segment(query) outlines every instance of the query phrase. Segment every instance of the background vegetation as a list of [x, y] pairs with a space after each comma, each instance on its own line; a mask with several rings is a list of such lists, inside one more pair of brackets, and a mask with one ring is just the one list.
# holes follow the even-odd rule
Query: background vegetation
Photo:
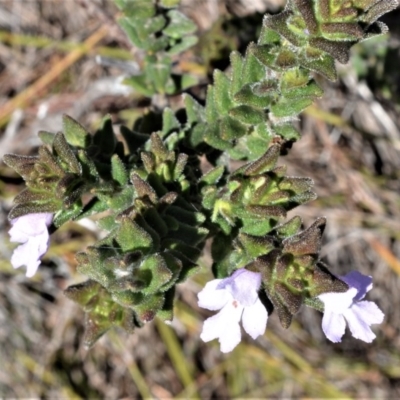
[[[23, 182], [2, 164], [0, 168], [0, 355], [0, 396], [24, 398], [230, 398], [396, 398], [400, 396], [400, 173], [400, 9], [384, 17], [392, 34], [356, 45], [350, 64], [340, 67], [340, 79], [336, 84], [319, 79], [325, 90], [324, 98], [306, 110], [299, 122], [303, 136], [283, 162], [288, 165], [290, 174], [313, 177], [319, 199], [297, 209], [307, 225], [318, 216], [327, 216], [328, 222], [322, 256], [337, 274], [354, 269], [374, 276], [374, 289], [369, 296], [387, 314], [384, 323], [376, 329], [377, 339], [370, 345], [346, 336], [341, 344], [332, 344], [325, 339], [321, 329], [321, 315], [311, 309], [302, 309], [289, 331], [282, 329], [275, 314], [270, 318], [265, 336], [254, 342], [247, 337], [231, 354], [222, 355], [216, 342], [205, 344], [199, 339], [202, 323], [209, 313], [198, 308], [196, 294], [211, 276], [207, 254], [202, 259], [202, 272], [180, 287], [178, 306], [173, 324], [152, 323], [130, 336], [121, 331], [110, 331], [89, 351], [81, 345], [84, 315], [80, 308], [62, 295], [64, 288], [83, 279], [75, 271], [74, 254], [95, 238], [97, 233], [90, 224], [71, 223], [52, 235], [52, 245], [39, 272], [32, 281], [25, 278], [22, 270], [12, 270], [9, 261], [13, 246], [9, 244], [7, 215], [13, 198], [23, 187]], [[111, 0], [1, 0], [0, 8], [0, 153], [30, 154], [39, 143], [38, 130], [61, 130], [61, 114], [67, 113], [92, 130], [97, 128], [103, 115], [110, 112], [115, 125], [131, 125], [149, 106], [142, 97], [121, 83], [121, 77], [132, 72], [141, 56], [129, 43], [116, 23], [118, 12]], [[192, 92], [201, 98], [215, 68], [226, 69], [230, 50], [243, 50], [248, 42], [256, 38], [263, 12], [277, 12], [286, 2], [275, 0], [220, 1], [214, 0], [183, 0], [181, 9], [197, 22], [201, 37], [197, 46], [175, 61], [174, 69], [197, 77], [200, 83]], [[180, 108], [180, 95], [168, 99], [173, 108]]]

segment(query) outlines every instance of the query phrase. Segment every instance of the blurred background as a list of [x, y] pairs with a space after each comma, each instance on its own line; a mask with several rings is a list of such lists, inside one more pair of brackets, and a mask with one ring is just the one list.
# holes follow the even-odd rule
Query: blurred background
[[[400, 9], [382, 18], [389, 26], [391, 34], [355, 45], [350, 63], [338, 66], [340, 79], [334, 83], [316, 78], [325, 91], [324, 97], [304, 112], [298, 123], [304, 136], [280, 162], [287, 164], [291, 175], [313, 177], [319, 199], [290, 212], [302, 216], [306, 227], [320, 215], [328, 218], [321, 255], [336, 275], [355, 269], [374, 277], [374, 288], [367, 297], [376, 302], [386, 315], [383, 324], [374, 328], [378, 338], [370, 345], [354, 339], [347, 333], [340, 344], [329, 343], [321, 331], [321, 313], [303, 307], [289, 330], [283, 330], [275, 313], [269, 319], [266, 335], [253, 342], [245, 333], [242, 342], [231, 354], [222, 354], [216, 341], [204, 345], [199, 338], [203, 320], [211, 314], [198, 308], [196, 294], [211, 277], [209, 256], [205, 253], [198, 274], [179, 288], [174, 320], [171, 326], [155, 321], [130, 335], [118, 330], [110, 331], [90, 350], [83, 348], [84, 312], [62, 294], [66, 286], [85, 280], [75, 270], [74, 254], [95, 240], [97, 233], [87, 224], [69, 223], [52, 235], [50, 248], [37, 275], [28, 281], [22, 268], [14, 271], [9, 262], [14, 246], [9, 243], [7, 214], [11, 207], [13, 198], [23, 187], [23, 181], [2, 163], [0, 169], [0, 398], [199, 398], [203, 399], [258, 398], [400, 398], [400, 34]], [[33, 154], [39, 143], [38, 130], [61, 131], [61, 116], [65, 112], [93, 131], [98, 127], [102, 116], [110, 112], [116, 127], [122, 124], [131, 126], [149, 104], [131, 89], [121, 84], [121, 79], [133, 69], [139, 56], [116, 23], [118, 12], [112, 0], [0, 0], [0, 158], [6, 153]], [[197, 75], [201, 84], [192, 90], [202, 96], [214, 68], [227, 69], [229, 52], [235, 49], [244, 50], [248, 42], [256, 40], [264, 12], [276, 13], [285, 5], [285, 0], [182, 0], [182, 10], [198, 24], [200, 42], [176, 62], [175, 69]], [[179, 95], [169, 100], [178, 108], [182, 102]]]

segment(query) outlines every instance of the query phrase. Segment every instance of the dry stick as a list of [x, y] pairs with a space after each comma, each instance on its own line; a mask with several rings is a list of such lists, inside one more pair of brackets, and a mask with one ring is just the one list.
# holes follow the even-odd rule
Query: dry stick
[[62, 73], [82, 57], [102, 40], [108, 34], [108, 28], [103, 25], [96, 31], [78, 48], [74, 50], [53, 66], [50, 71], [36, 81], [22, 92], [9, 101], [2, 107], [0, 109], [0, 127], [4, 126], [8, 121], [11, 115], [16, 108], [22, 108], [28, 105], [40, 91], [44, 90], [49, 85]]

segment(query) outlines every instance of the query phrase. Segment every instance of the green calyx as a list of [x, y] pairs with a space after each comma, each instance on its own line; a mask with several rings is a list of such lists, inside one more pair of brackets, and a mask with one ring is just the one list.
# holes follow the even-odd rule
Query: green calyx
[[312, 190], [313, 182], [310, 178], [291, 177], [285, 175], [286, 169], [283, 165], [277, 168], [276, 164], [280, 153], [280, 145], [272, 145], [264, 155], [257, 160], [249, 163], [233, 172], [227, 184], [222, 188], [215, 185], [207, 185], [202, 191], [204, 208], [211, 210], [211, 219], [213, 223], [218, 224], [225, 235], [230, 235], [233, 229], [240, 228], [241, 232], [252, 235], [261, 236], [268, 233], [286, 218], [286, 212], [301, 204], [316, 198], [315, 194]]
[[322, 234], [326, 223], [325, 218], [320, 218], [304, 231], [288, 237], [282, 240], [280, 248], [258, 258], [253, 262], [253, 267], [262, 273], [264, 287], [267, 295], [276, 310], [283, 328], [289, 327], [293, 316], [297, 313], [306, 299], [313, 299], [322, 293], [331, 292], [344, 292], [348, 290], [348, 285], [334, 276], [319, 260], [319, 255]]
[[[205, 218], [190, 202], [196, 200], [189, 191], [190, 184], [184, 172], [188, 158], [185, 154], [179, 154], [169, 151], [158, 134], [152, 134], [145, 150], [139, 153], [141, 163], [131, 169], [125, 191], [126, 195], [117, 194], [115, 198], [107, 196], [99, 197], [115, 211], [99, 220], [100, 227], [109, 231], [108, 235], [94, 246], [77, 255], [78, 271], [100, 286], [111, 301], [104, 303], [99, 303], [95, 309], [88, 312], [91, 316], [99, 314], [98, 318], [105, 314], [110, 306], [123, 310], [123, 315], [127, 315], [131, 312], [137, 324], [149, 322], [157, 316], [165, 320], [171, 320], [173, 315], [173, 299], [176, 284], [180, 283], [195, 271], [196, 261], [202, 250], [208, 230], [202, 226]], [[76, 299], [80, 292], [85, 293], [87, 286], [75, 285], [66, 292], [73, 290]], [[104, 322], [99, 325], [99, 330], [93, 337], [98, 338], [105, 328]], [[110, 321], [106, 329], [116, 324]], [[114, 170], [125, 171], [121, 166]], [[93, 326], [89, 328], [94, 332], [97, 328]]]
[[320, 294], [330, 292], [344, 292], [348, 290], [348, 285], [336, 277], [319, 261], [319, 255], [322, 234], [325, 226], [325, 218], [317, 219], [308, 229], [299, 232], [301, 225], [300, 217], [295, 217], [284, 224], [277, 226], [269, 235], [261, 236], [256, 236], [240, 233], [235, 241], [233, 250], [224, 262], [237, 268], [245, 268], [251, 271], [261, 273], [264, 291], [276, 311], [283, 327], [288, 329], [293, 317], [299, 310], [303, 304], [323, 310], [322, 304], [317, 298]]
[[113, 326], [122, 328], [129, 332], [133, 332], [135, 327], [139, 325], [135, 319], [135, 315], [131, 309], [122, 307], [113, 301], [110, 295], [101, 285], [94, 281], [90, 280], [83, 283], [69, 287], [64, 292], [67, 297], [80, 305], [86, 313], [85, 324], [85, 334], [83, 340], [84, 344], [88, 347], [92, 346], [97, 340]]
[[[8, 216], [12, 219], [30, 213], [50, 212], [55, 214], [53, 224], [58, 227], [68, 220], [73, 219], [96, 212], [102, 211], [107, 205], [99, 202], [96, 196], [116, 192], [121, 171], [117, 172], [116, 161], [119, 157], [123, 157], [123, 150], [122, 143], [117, 143], [109, 118], [105, 118], [101, 127], [94, 135], [90, 135], [81, 125], [68, 116], [63, 116], [63, 133], [40, 132], [39, 135], [44, 144], [39, 149], [38, 156], [21, 156], [10, 154], [4, 155], [4, 162], [22, 176], [26, 183], [27, 188], [18, 195], [14, 201], [15, 205]], [[83, 203], [83, 194], [91, 193], [91, 199]], [[109, 172], [113, 164], [112, 174]]]
[[[275, 54], [275, 65], [284, 59], [286, 65], [294, 63], [303, 67], [320, 73], [330, 79], [336, 79], [336, 74], [334, 64], [334, 60], [344, 63], [348, 62], [350, 46], [364, 39], [387, 32], [387, 28], [383, 23], [375, 21], [381, 16], [397, 7], [397, 2], [389, 0], [354, 0], [350, 1], [344, 0], [290, 0], [285, 10], [280, 14], [273, 16], [267, 16], [264, 20], [264, 29], [260, 36], [259, 44], [273, 49], [278, 43], [282, 50]], [[275, 36], [273, 32], [278, 33], [279, 37]]]

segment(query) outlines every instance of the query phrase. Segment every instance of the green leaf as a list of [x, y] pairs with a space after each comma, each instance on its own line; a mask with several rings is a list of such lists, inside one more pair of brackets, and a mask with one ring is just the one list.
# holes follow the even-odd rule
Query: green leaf
[[322, 38], [310, 38], [310, 45], [317, 48], [329, 54], [340, 62], [345, 64], [349, 61], [350, 55], [350, 49], [353, 43], [349, 42], [337, 42], [331, 41], [321, 37]]
[[81, 174], [82, 168], [75, 155], [71, 148], [66, 141], [65, 136], [59, 131], [55, 136], [53, 143], [53, 148], [57, 155], [66, 165], [70, 171], [77, 174]]
[[204, 183], [208, 185], [210, 185], [217, 184], [223, 175], [225, 171], [225, 167], [222, 165], [212, 169], [206, 173], [200, 178], [199, 183]]
[[267, 234], [277, 225], [279, 220], [283, 218], [283, 217], [259, 218], [247, 218], [243, 219], [243, 226], [240, 230], [244, 233], [255, 236], [263, 236]]
[[291, 99], [295, 100], [297, 98], [308, 97], [312, 99], [313, 101], [317, 98], [322, 96], [323, 92], [323, 91], [314, 80], [311, 80], [307, 85], [302, 87], [292, 88], [290, 90], [286, 90], [282, 91], [282, 95], [287, 99]]
[[232, 101], [230, 97], [230, 81], [228, 77], [222, 72], [218, 70], [215, 70], [214, 75], [214, 88], [213, 92], [216, 109], [216, 113], [217, 112], [221, 114], [226, 114], [233, 105]]
[[218, 118], [218, 113], [216, 105], [214, 99], [215, 88], [211, 85], [208, 85], [207, 90], [206, 98], [205, 113], [206, 121], [210, 124], [215, 122]]
[[298, 216], [293, 217], [293, 218], [281, 225], [276, 228], [276, 231], [279, 236], [283, 238], [289, 237], [294, 235], [297, 234], [300, 229], [302, 224], [302, 219]]
[[164, 34], [176, 39], [182, 38], [184, 36], [195, 32], [197, 28], [195, 24], [183, 14], [177, 10], [171, 10], [166, 13], [170, 21], [167, 27], [163, 31]]
[[164, 219], [155, 208], [152, 207], [148, 209], [143, 213], [143, 216], [148, 225], [149, 225], [162, 237], [167, 235], [168, 233], [168, 226], [164, 220]]
[[248, 235], [243, 233], [239, 233], [238, 240], [246, 253], [249, 257], [254, 258], [268, 253], [275, 248], [274, 244], [274, 240], [272, 236], [270, 237], [264, 237]]
[[248, 46], [242, 69], [242, 78], [244, 83], [252, 83], [262, 81], [265, 77], [265, 68], [258, 60], [253, 53], [253, 49], [257, 47], [253, 42]]
[[162, 125], [162, 136], [161, 134], [162, 138], [173, 131], [180, 130], [181, 126], [173, 111], [169, 108], [167, 107], [163, 109], [162, 120], [163, 118]]
[[272, 145], [263, 156], [256, 160], [252, 162], [245, 165], [234, 172], [234, 176], [235, 175], [243, 174], [247, 176], [253, 176], [265, 173], [265, 172], [270, 171], [275, 167], [279, 157], [280, 153], [280, 145]]
[[[149, 36], [162, 30], [166, 24], [166, 20], [164, 16], [160, 14], [146, 21], [146, 23], [141, 27], [140, 27], [143, 32], [144, 36]], [[139, 24], [138, 25], [142, 23], [142, 21], [141, 21], [137, 23]]]
[[266, 114], [263, 111], [250, 106], [242, 105], [237, 107], [233, 108], [229, 111], [229, 115], [235, 119], [236, 119], [242, 123], [250, 125], [256, 125], [265, 121]]
[[172, 45], [170, 49], [168, 50], [168, 54], [173, 55], [175, 55], [183, 52], [198, 43], [198, 37], [196, 36], [190, 35], [192, 36], [187, 36], [179, 40], [176, 44]]
[[147, 75], [143, 74], [135, 76], [123, 79], [123, 83], [129, 86], [131, 86], [138, 92], [144, 96], [149, 97], [151, 97], [155, 92], [155, 90], [153, 84], [147, 81]]
[[136, 29], [133, 23], [129, 18], [125, 17], [118, 20], [118, 23], [122, 28], [123, 29], [130, 40], [134, 45], [135, 46], [139, 48], [143, 48], [145, 46], [141, 39], [140, 38]]
[[178, 230], [169, 232], [169, 238], [177, 239], [186, 243], [191, 246], [195, 246], [204, 241], [209, 232], [206, 228], [202, 227], [196, 227], [180, 222], [179, 221], [179, 226]]
[[13, 169], [26, 180], [28, 180], [30, 175], [35, 172], [35, 164], [39, 161], [39, 157], [35, 156], [23, 156], [12, 154], [5, 154], [3, 158], [4, 163], [8, 166]]
[[149, 135], [134, 131], [133, 131], [128, 128], [124, 126], [121, 126], [120, 130], [123, 137], [128, 147], [130, 153], [132, 154], [136, 154], [141, 147], [149, 140]]
[[41, 141], [46, 145], [52, 146], [54, 140], [55, 134], [50, 132], [44, 131], [39, 131], [38, 135]]
[[53, 223], [56, 227], [59, 227], [65, 223], [69, 221], [77, 219], [77, 218], [81, 213], [82, 208], [80, 204], [73, 204], [72, 208], [68, 210], [60, 210], [54, 214]]
[[274, 115], [274, 116], [279, 118], [290, 117], [297, 115], [306, 108], [312, 104], [314, 100], [311, 98], [302, 98], [294, 100], [282, 98], [279, 101], [271, 106], [271, 111]]
[[113, 129], [111, 115], [106, 115], [102, 120], [101, 125], [93, 137], [93, 144], [98, 147], [100, 151], [100, 155], [107, 158], [111, 156], [114, 152], [117, 144], [117, 140]]
[[78, 147], [85, 148], [89, 146], [91, 141], [91, 137], [84, 127], [76, 121], [67, 115], [63, 114], [63, 132], [68, 143], [73, 146]]
[[276, 55], [272, 50], [271, 46], [267, 45], [263, 46], [257, 46], [252, 48], [252, 54], [263, 64], [268, 67], [273, 68]]
[[166, 87], [167, 83], [170, 78], [171, 70], [171, 60], [167, 57], [157, 61], [153, 59], [148, 58], [146, 62], [146, 74], [150, 82], [153, 82], [155, 90], [160, 93], [166, 93]]
[[145, 297], [143, 301], [138, 305], [133, 308], [139, 320], [143, 323], [149, 322], [154, 319], [157, 313], [161, 311], [163, 308], [165, 300], [165, 293], [157, 293]]
[[146, 42], [145, 49], [150, 53], [156, 53], [160, 52], [168, 47], [169, 43], [169, 38], [166, 36], [157, 37], [155, 36], [149, 36], [151, 37], [147, 37]]
[[123, 218], [118, 229], [116, 239], [121, 248], [124, 253], [129, 252], [137, 251], [141, 251], [145, 253], [149, 251], [152, 246], [152, 240], [151, 236], [147, 233], [145, 229], [141, 228], [137, 223], [127, 218]]
[[114, 154], [111, 159], [111, 172], [112, 178], [122, 186], [126, 185], [128, 182], [129, 176], [128, 178], [128, 173], [124, 164], [117, 154]]
[[204, 107], [201, 106], [193, 97], [188, 94], [184, 94], [184, 103], [186, 111], [188, 122], [189, 124], [193, 124], [204, 120]]
[[265, 95], [261, 96], [257, 95], [253, 92], [253, 87], [251, 84], [247, 84], [242, 87], [242, 89], [234, 95], [234, 99], [237, 103], [250, 106], [253, 106], [257, 108], [265, 109], [271, 106], [272, 96]]
[[246, 126], [237, 120], [229, 116], [227, 116], [220, 121], [220, 135], [223, 140], [229, 141], [240, 138], [246, 134], [248, 129]]
[[181, 0], [161, 0], [160, 3], [161, 6], [166, 8], [170, 8], [177, 7], [179, 5], [180, 1]]
[[281, 36], [276, 32], [274, 30], [267, 28], [264, 24], [263, 26], [257, 43], [259, 46], [268, 45], [279, 45], [281, 40]]
[[27, 214], [38, 213], [54, 213], [59, 210], [61, 206], [60, 203], [54, 200], [50, 199], [47, 203], [41, 204], [30, 203], [18, 204], [13, 207], [9, 213], [8, 218], [11, 220], [22, 216]]
[[174, 294], [175, 296], [175, 287], [174, 285], [171, 289], [164, 293], [165, 299], [164, 303], [162, 307], [156, 314], [158, 318], [165, 322], [172, 322], [173, 318]]
[[232, 96], [233, 96], [241, 89], [243, 80], [243, 73], [242, 75], [244, 61], [242, 56], [241, 56], [239, 52], [235, 51], [233, 51], [230, 56], [230, 60], [232, 68], [231, 85], [230, 91], [231, 95]]
[[300, 133], [296, 130], [292, 124], [284, 124], [280, 125], [276, 125], [274, 126], [274, 130], [278, 135], [282, 137], [286, 140], [291, 140], [295, 141], [299, 140], [301, 136]]
[[117, 227], [118, 226], [118, 222], [115, 219], [115, 215], [109, 215], [107, 216], [102, 218], [97, 221], [99, 228], [105, 230], [110, 231]]
[[173, 173], [173, 180], [179, 180], [183, 174], [183, 173], [188, 161], [188, 155], [183, 153], [179, 153], [178, 157], [176, 161], [175, 167]]
[[168, 267], [163, 255], [159, 254], [153, 254], [145, 259], [140, 266], [139, 273], [146, 285], [142, 290], [142, 294], [148, 295], [153, 294], [159, 291], [161, 287], [169, 283], [173, 276], [173, 274]]
[[145, 21], [152, 17], [156, 14], [156, 10], [153, 1], [149, 0], [117, 0], [117, 4], [119, 7], [129, 17], [139, 21]]
[[280, 86], [280, 90], [287, 90], [294, 89], [306, 86], [310, 80], [310, 76], [309, 71], [303, 68], [295, 68], [286, 71], [282, 74]]
[[337, 74], [335, 66], [335, 61], [333, 57], [325, 53], [320, 54], [317, 58], [306, 56], [300, 60], [300, 64], [304, 67], [320, 74], [332, 81], [336, 81], [337, 77]]

